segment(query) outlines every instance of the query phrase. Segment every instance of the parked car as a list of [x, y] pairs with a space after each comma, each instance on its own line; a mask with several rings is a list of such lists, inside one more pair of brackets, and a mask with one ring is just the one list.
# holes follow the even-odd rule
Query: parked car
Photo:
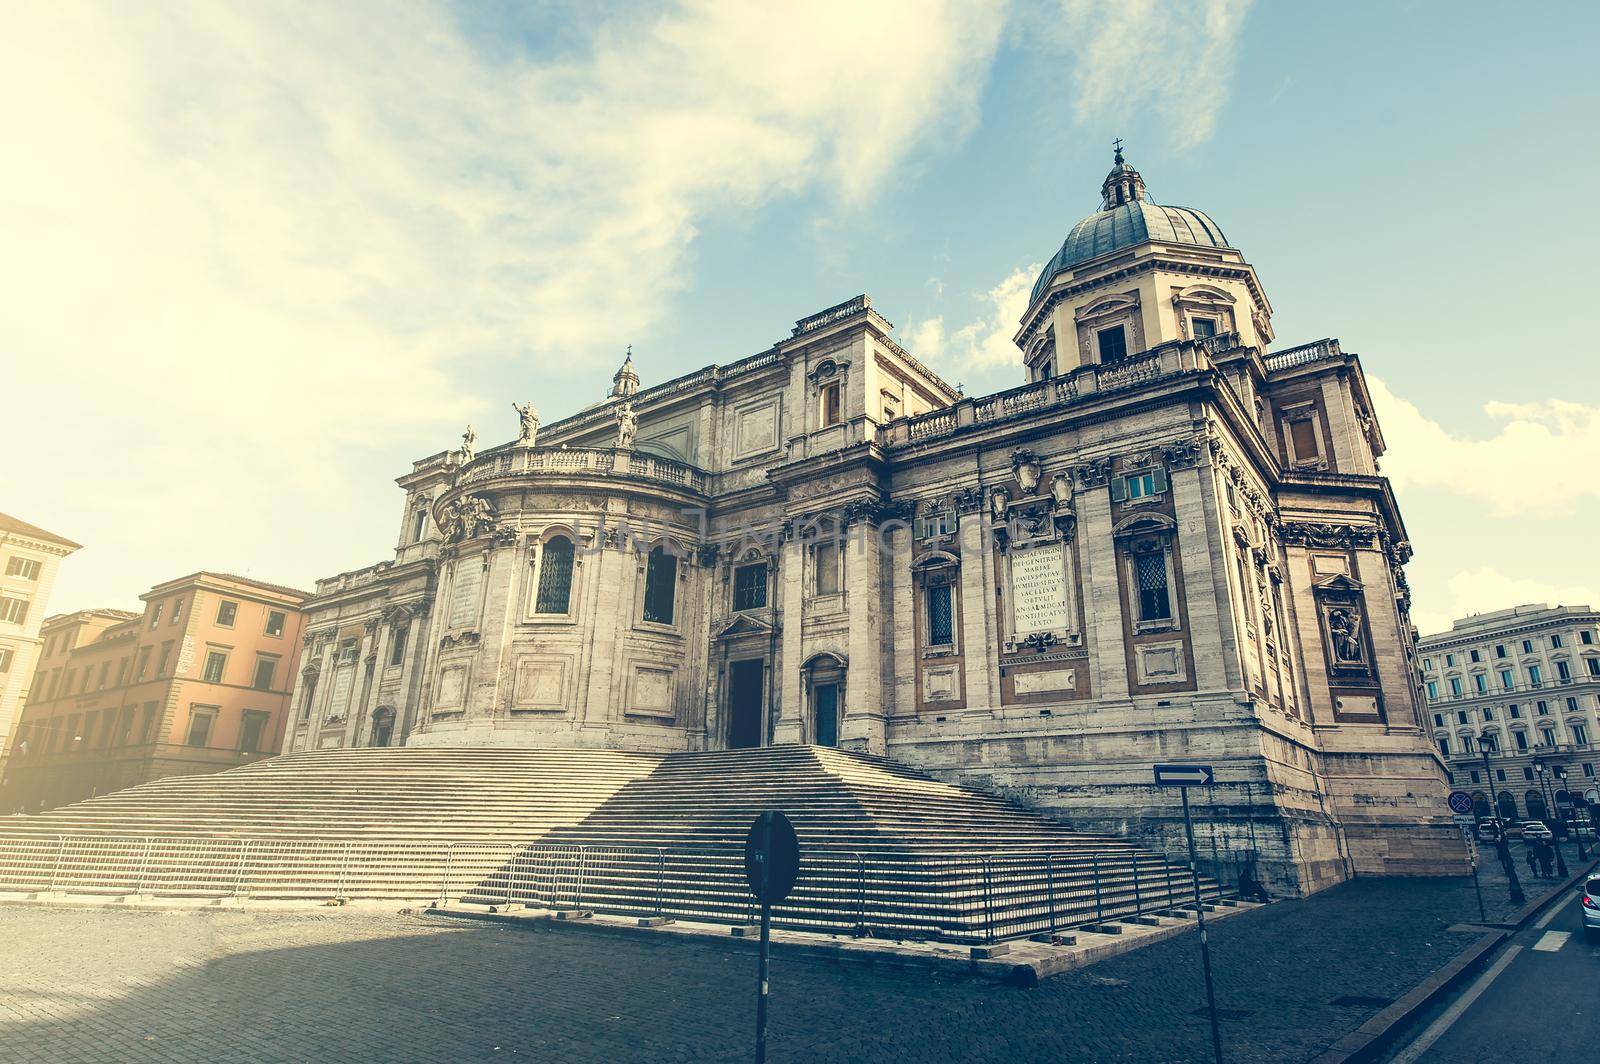
[[1540, 840], [1548, 842], [1553, 840], [1553, 835], [1549, 827], [1540, 821], [1530, 821], [1523, 824], [1521, 830], [1522, 838], [1526, 841]]
[[1600, 939], [1600, 876], [1591, 876], [1586, 881], [1581, 902], [1585, 935], [1592, 940]]
[[1490, 844], [1497, 842], [1501, 833], [1501, 823], [1498, 818], [1487, 817], [1477, 821], [1477, 835], [1480, 842]]

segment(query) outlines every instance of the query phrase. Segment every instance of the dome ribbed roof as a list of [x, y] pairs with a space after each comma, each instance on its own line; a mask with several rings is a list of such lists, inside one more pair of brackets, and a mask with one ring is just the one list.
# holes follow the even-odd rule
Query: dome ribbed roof
[[1204, 213], [1192, 208], [1158, 205], [1146, 199], [1142, 179], [1136, 170], [1124, 163], [1119, 152], [1115, 166], [1104, 182], [1102, 208], [1078, 222], [1069, 233], [1062, 246], [1045, 267], [1033, 288], [1031, 301], [1036, 301], [1057, 274], [1073, 266], [1113, 251], [1152, 241], [1221, 248], [1231, 248], [1219, 226]]

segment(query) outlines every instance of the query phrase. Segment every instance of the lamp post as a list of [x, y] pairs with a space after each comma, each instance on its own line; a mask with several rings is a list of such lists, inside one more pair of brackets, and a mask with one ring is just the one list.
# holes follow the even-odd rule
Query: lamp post
[[[1509, 896], [1513, 905], [1519, 906], [1525, 903], [1526, 897], [1521, 886], [1506, 838], [1505, 826], [1503, 822], [1497, 832], [1496, 851], [1508, 880]], [[1490, 787], [1496, 819], [1500, 819], [1500, 809], [1498, 801], [1498, 794], [1489, 760], [1489, 750], [1494, 744], [1494, 737], [1485, 731], [1480, 736], [1480, 752]]]
[[[1567, 771], [1564, 766], [1558, 765], [1553, 767], [1553, 773], [1558, 783], [1558, 789], [1567, 791], [1569, 803], [1574, 810], [1574, 815], [1567, 819], [1569, 826], [1569, 832], [1573, 838], [1579, 862], [1588, 860], [1576, 813], [1577, 801], [1568, 782]], [[1556, 813], [1560, 816], [1559, 805]]]
[[1552, 835], [1551, 846], [1555, 855], [1558, 875], [1564, 880], [1570, 873], [1564, 858], [1555, 827], [1551, 825], [1552, 818], [1553, 794], [1547, 786], [1547, 772], [1543, 757], [1536, 757], [1532, 760], [1538, 778], [1541, 796], [1545, 802], [1545, 823]]

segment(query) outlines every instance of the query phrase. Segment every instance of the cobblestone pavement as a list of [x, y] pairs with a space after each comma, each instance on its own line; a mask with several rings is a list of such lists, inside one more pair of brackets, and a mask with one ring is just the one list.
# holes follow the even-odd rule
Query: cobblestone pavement
[[[545, 930], [367, 910], [141, 911], [0, 906], [0, 1060], [24, 1062], [419, 1061], [730, 1061], [747, 1059], [752, 1041], [754, 957], [731, 946], [562, 928]], [[1185, 935], [1025, 989], [951, 975], [776, 957], [772, 970], [771, 1057], [777, 1061], [934, 1061], [967, 1060], [1188, 1061], [1210, 1058], [1195, 935]], [[1446, 927], [1478, 918], [1470, 880], [1370, 880], [1230, 918], [1211, 930], [1218, 997], [1229, 1061], [1303, 1061], [1363, 1021], [1473, 940]], [[1484, 876], [1491, 919], [1506, 908], [1504, 882]]]

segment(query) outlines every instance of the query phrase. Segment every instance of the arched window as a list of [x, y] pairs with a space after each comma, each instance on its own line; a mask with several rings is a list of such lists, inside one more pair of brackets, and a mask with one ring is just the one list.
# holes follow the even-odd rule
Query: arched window
[[659, 545], [652, 549], [648, 557], [646, 572], [643, 621], [668, 625], [674, 624], [676, 580], [678, 558]]
[[392, 707], [386, 706], [380, 706], [373, 714], [372, 730], [369, 745], [373, 747], [387, 747], [391, 743], [395, 715]]
[[569, 612], [574, 562], [574, 545], [571, 539], [564, 536], [554, 536], [542, 545], [538, 561], [538, 573], [535, 612], [541, 614], [565, 614]]

